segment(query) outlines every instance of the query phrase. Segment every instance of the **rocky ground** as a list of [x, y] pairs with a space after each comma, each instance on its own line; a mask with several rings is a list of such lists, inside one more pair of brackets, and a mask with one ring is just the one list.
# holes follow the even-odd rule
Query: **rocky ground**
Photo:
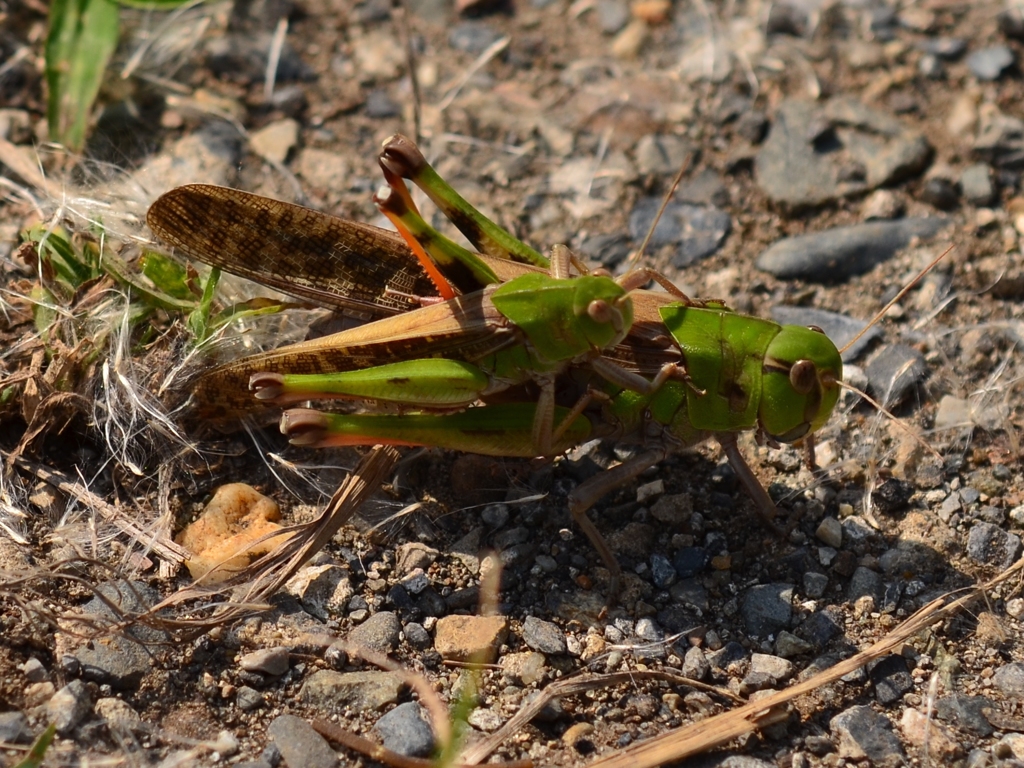
[[[1020, 558], [1024, 484], [1020, 462], [1024, 125], [1024, 16], [1018, 6], [993, 2], [674, 3], [664, 0], [409, 1], [404, 22], [384, 1], [200, 5], [172, 20], [125, 9], [119, 67], [146, 42], [130, 78], [110, 78], [85, 163], [62, 176], [56, 154], [42, 153], [49, 181], [32, 192], [47, 216], [62, 202], [73, 223], [97, 216], [119, 238], [146, 234], [133, 225], [161, 192], [188, 181], [224, 184], [303, 203], [346, 218], [381, 223], [369, 197], [380, 181], [375, 152], [387, 135], [420, 133], [423, 150], [453, 185], [494, 219], [540, 249], [562, 242], [609, 269], [624, 269], [685, 157], [694, 159], [644, 258], [696, 295], [719, 297], [743, 312], [822, 327], [841, 345], [940, 252], [952, 250], [846, 357], [846, 379], [890, 404], [898, 424], [846, 394], [818, 442], [819, 475], [803, 468], [800, 451], [740, 444], [790, 524], [782, 538], [761, 527], [734, 474], [713, 445], [671, 459], [590, 512], [628, 574], [620, 606], [598, 619], [607, 573], [566, 512], [566, 496], [579, 482], [631, 455], [630, 447], [587, 444], [553, 464], [425, 452], [410, 458], [368, 518], [423, 502], [384, 534], [346, 527], [263, 615], [190, 636], [166, 626], [86, 639], [61, 617], [74, 610], [98, 627], [111, 621], [111, 603], [136, 611], [188, 582], [96, 516], [97, 503], [57, 492], [20, 466], [0, 486], [0, 764], [14, 764], [49, 721], [59, 726], [46, 763], [346, 765], [368, 760], [332, 746], [308, 724], [319, 716], [409, 755], [430, 755], [436, 741], [407, 677], [363, 663], [337, 641], [376, 650], [423, 677], [446, 703], [468, 702], [467, 740], [495, 731], [537, 691], [582, 671], [638, 675], [560, 699], [500, 747], [497, 757], [576, 766], [729, 708], [809, 676], [875, 641], [932, 598], [977, 585]], [[201, 437], [199, 459], [139, 425], [111, 437], [113, 377], [102, 378], [101, 359], [147, 383], [169, 368], [141, 338], [115, 349], [137, 355], [132, 368], [105, 346], [80, 381], [61, 373], [35, 336], [26, 300], [36, 275], [14, 251], [18, 231], [35, 215], [21, 191], [33, 185], [31, 147], [45, 138], [42, 54], [44, 7], [0, 7], [0, 94], [6, 200], [0, 204], [0, 246], [5, 272], [0, 449], [76, 477], [146, 526], [176, 516], [175, 533], [220, 483], [247, 481], [282, 503], [286, 520], [308, 520], [319, 503], [353, 455], [294, 451], [276, 435]], [[956, 619], [940, 622], [895, 654], [797, 701], [782, 721], [716, 751], [707, 764], [799, 766], [944, 762], [977, 766], [1024, 763], [1024, 598], [1012, 580]], [[57, 393], [62, 423], [27, 440], [28, 406]], [[289, 22], [272, 95], [264, 89], [267, 53], [280, 18]], [[478, 615], [483, 583], [499, 561], [505, 569], [490, 615]], [[476, 653], [489, 659], [475, 694], [458, 662]], [[641, 671], [683, 674], [722, 692], [644, 677]]]

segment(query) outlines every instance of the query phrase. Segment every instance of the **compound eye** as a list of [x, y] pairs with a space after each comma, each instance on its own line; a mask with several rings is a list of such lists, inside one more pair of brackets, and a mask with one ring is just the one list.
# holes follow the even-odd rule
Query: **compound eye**
[[595, 299], [588, 304], [587, 311], [588, 316], [597, 323], [606, 324], [612, 322], [614, 311], [612, 307], [605, 300]]
[[789, 376], [792, 387], [798, 394], [805, 395], [810, 394], [813, 390], [817, 382], [816, 364], [810, 360], [805, 359], [798, 361], [792, 365]]

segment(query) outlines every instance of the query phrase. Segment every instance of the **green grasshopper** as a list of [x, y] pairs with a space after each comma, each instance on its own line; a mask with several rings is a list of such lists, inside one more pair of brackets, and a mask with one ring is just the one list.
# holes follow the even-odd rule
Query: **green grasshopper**
[[[485, 376], [484, 390], [476, 379], [452, 401], [440, 402], [433, 393], [422, 399], [403, 384], [394, 397], [401, 406], [420, 413], [331, 415], [305, 410], [286, 411], [282, 427], [300, 444], [369, 444], [380, 442], [448, 447], [509, 457], [557, 453], [591, 435], [636, 439], [651, 447], [645, 454], [578, 487], [571, 501], [572, 512], [615, 576], [619, 566], [585, 513], [602, 494], [679, 449], [715, 435], [765, 516], [774, 515], [774, 506], [735, 446], [735, 432], [753, 428], [768, 439], [791, 441], [811, 433], [826, 421], [837, 399], [842, 366], [834, 346], [819, 332], [732, 313], [721, 304], [692, 302], [683, 297], [634, 291], [636, 317], [602, 339], [599, 347], [649, 382], [649, 386], [623, 385], [617, 375], [607, 376], [592, 352], [583, 356], [590, 367], [578, 368], [580, 356], [555, 349], [559, 364], [546, 371], [536, 359], [517, 363], [521, 380], [540, 375], [548, 393], [540, 399], [470, 408], [454, 414], [438, 410], [465, 405], [485, 394], [499, 366], [469, 372]], [[409, 254], [413, 250], [443, 251], [436, 263], [445, 274], [458, 262], [459, 290], [491, 280], [478, 265], [468, 265], [418, 218], [411, 218], [400, 187], [390, 179], [400, 205], [392, 201], [391, 219], [406, 229], [410, 248], [378, 230], [261, 198], [250, 214], [246, 205], [254, 197], [233, 191], [194, 187], [173, 191], [156, 202], [148, 215], [152, 229], [193, 256], [263, 280], [249, 260], [259, 243], [278, 242], [269, 250], [294, 252], [295, 240], [330, 244], [305, 256], [328, 254], [348, 281], [373, 275], [330, 303], [378, 314], [402, 310], [394, 305], [404, 292], [390, 287], [397, 282], [424, 288], [428, 268]], [[371, 379], [341, 377], [342, 387], [363, 386], [353, 397], [377, 396], [381, 377], [390, 389], [397, 378], [413, 379], [413, 388], [431, 389], [435, 373], [444, 383], [450, 372], [507, 347], [503, 328], [478, 322], [491, 294], [505, 289], [504, 284], [399, 314], [343, 334], [297, 345], [221, 367], [200, 379], [196, 397], [227, 411], [238, 406], [246, 378], [281, 403], [328, 393], [336, 379], [299, 379], [296, 387], [289, 384], [290, 371], [321, 373], [367, 369]], [[394, 140], [386, 145], [381, 161], [387, 175], [413, 178], [448, 213], [476, 246], [493, 254], [478, 257], [496, 279], [513, 286], [529, 268], [510, 259], [536, 262], [529, 249], [471, 209], [434, 175], [416, 150]], [[570, 369], [585, 379], [586, 395], [571, 409], [554, 408], [554, 374]], [[233, 209], [223, 227], [215, 208], [193, 200], [204, 196], [229, 203]], [[288, 286], [275, 264], [273, 286], [306, 296], [325, 289]], [[675, 359], [684, 363], [689, 382], [670, 381], [666, 371]], [[262, 232], [294, 221], [312, 225], [309, 232]], [[375, 272], [361, 248], [370, 243], [383, 262]], [[202, 235], [210, 226], [225, 230], [212, 248]], [[520, 293], [527, 309], [538, 310], [537, 299]], [[242, 229], [242, 247], [230, 242], [231, 232]], [[520, 356], [525, 346], [520, 335], [510, 343]], [[282, 212], [276, 225], [264, 215], [269, 209]], [[421, 359], [425, 348], [443, 360]], [[539, 275], [545, 280], [565, 279], [562, 270], [556, 276]], [[560, 425], [546, 433], [538, 424]], [[189, 226], [174, 228], [175, 217]], [[208, 223], [195, 217], [209, 214]]]

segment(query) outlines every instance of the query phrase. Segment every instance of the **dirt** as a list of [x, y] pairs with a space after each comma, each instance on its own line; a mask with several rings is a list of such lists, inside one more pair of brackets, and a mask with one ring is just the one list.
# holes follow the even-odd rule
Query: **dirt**
[[[591, 513], [627, 574], [618, 608], [599, 619], [608, 573], [567, 512], [567, 496], [589, 473], [630, 456], [621, 446], [591, 447], [554, 462], [467, 457], [435, 451], [412, 454], [364, 518], [376, 523], [417, 500], [421, 507], [375, 530], [346, 528], [315, 562], [347, 568], [354, 598], [320, 621], [285, 600], [274, 612], [182, 641], [152, 645], [150, 669], [129, 685], [86, 675], [89, 713], [62, 734], [47, 758], [56, 766], [110, 757], [148, 766], [169, 758], [197, 765], [275, 758], [266, 729], [283, 713], [326, 718], [367, 736], [384, 711], [316, 711], [299, 694], [316, 670], [369, 668], [324, 650], [377, 612], [395, 611], [405, 634], [385, 651], [453, 703], [463, 686], [461, 671], [409, 640], [411, 623], [433, 632], [443, 613], [475, 613], [486, 567], [452, 548], [467, 536], [498, 550], [505, 569], [496, 607], [510, 622], [497, 659], [530, 650], [523, 634], [527, 616], [551, 622], [570, 640], [566, 652], [547, 652], [541, 679], [525, 683], [497, 667], [484, 670], [476, 708], [507, 720], [533, 691], [579, 671], [679, 670], [691, 647], [718, 661], [704, 681], [747, 698], [758, 685], [778, 688], [872, 643], [937, 595], [974, 586], [1002, 570], [1024, 523], [1024, 477], [1021, 465], [1021, 176], [1011, 135], [995, 153], [982, 148], [981, 134], [999, 112], [1017, 118], [1024, 85], [1016, 64], [994, 80], [978, 80], [967, 57], [990, 46], [1005, 46], [1019, 59], [1024, 45], [1000, 3], [921, 2], [897, 9], [851, 4], [530, 3], [479, 3], [471, 15], [459, 15], [447, 2], [422, 0], [402, 20], [381, 2], [200, 6], [165, 27], [152, 15], [124, 8], [120, 66], [146, 33], [157, 37], [130, 79], [108, 78], [100, 97], [105, 110], [78, 170], [62, 171], [54, 154], [44, 155], [49, 178], [79, 185], [68, 215], [100, 211], [84, 198], [114, 203], [101, 217], [123, 239], [143, 233], [117, 212], [141, 213], [168, 180], [139, 175], [127, 196], [116, 183], [223, 120], [230, 112], [250, 137], [289, 118], [298, 121], [299, 139], [276, 164], [244, 145], [237, 162], [221, 162], [212, 181], [305, 204], [346, 219], [383, 223], [370, 198], [381, 179], [375, 156], [384, 138], [417, 132], [404, 40], [409, 35], [419, 84], [419, 142], [446, 180], [494, 220], [542, 251], [559, 242], [586, 253], [597, 235], [625, 234], [639, 200], [666, 194], [680, 157], [643, 170], [642, 144], [656, 136], [669, 157], [695, 150], [686, 181], [708, 173], [732, 230], [713, 254], [682, 270], [672, 266], [676, 246], [656, 248], [643, 258], [693, 293], [721, 298], [740, 311], [766, 317], [774, 305], [812, 306], [867, 321], [932, 258], [951, 246], [943, 262], [882, 319], [883, 338], [854, 362], [862, 370], [882, 346], [902, 342], [921, 352], [925, 366], [889, 421], [848, 393], [817, 441], [824, 474], [805, 469], [799, 449], [757, 446], [747, 433], [739, 446], [780, 506], [782, 536], [764, 528], [717, 446], [706, 442], [604, 498]], [[352, 452], [294, 450], [271, 428], [253, 436], [196, 434], [195, 451], [185, 450], [151, 422], [124, 425], [126, 438], [105, 438], [103, 366], [116, 352], [70, 339], [47, 350], [33, 328], [28, 294], [37, 276], [12, 250], [5, 263], [2, 382], [15, 396], [0, 399], [0, 449], [86, 480], [91, 491], [150, 525], [162, 514], [176, 534], [220, 483], [247, 481], [281, 502], [286, 520], [309, 519], [308, 503], [321, 504], [356, 458]], [[833, 718], [864, 704], [893, 723], [900, 765], [938, 758], [972, 766], [1024, 760], [1020, 696], [996, 674], [1023, 659], [1019, 587], [1012, 583], [912, 643], [886, 668], [832, 684], [797, 702], [783, 722], [719, 749], [709, 761], [741, 755], [782, 766], [880, 763], [849, 748]], [[886, 184], [882, 192], [906, 216], [948, 216], [950, 225], [937, 240], [918, 242], [864, 274], [833, 283], [780, 280], [753, 265], [763, 249], [783, 238], [861, 222], [878, 192], [866, 189], [803, 209], [774, 203], [758, 184], [759, 112], [772, 132], [780, 105], [793, 97], [827, 102], [850, 96], [927, 138], [933, 150], [926, 166]], [[184, 569], [170, 576], [81, 504], [50, 494], [21, 466], [0, 489], [3, 518], [24, 540], [0, 530], [0, 710], [25, 713], [34, 735], [46, 726], [49, 696], [84, 673], [67, 660], [82, 644], [57, 617], [80, 608], [116, 570], [168, 594], [187, 583]], [[560, 714], [532, 722], [496, 752], [503, 759], [533, 758], [540, 765], [580, 765], [732, 706], [672, 683], [647, 680], [563, 698]], [[31, 51], [0, 78], [4, 101], [30, 118], [31, 135], [8, 137], [23, 148], [44, 139], [43, 8], [27, 5], [7, 10], [0, 51]], [[929, 757], [903, 716], [955, 693], [988, 698], [990, 727], [981, 736], [963, 722], [940, 720], [948, 752]], [[182, 355], [180, 325], [163, 337], [133, 339], [117, 348], [137, 361], [129, 374], [151, 390]], [[750, 625], [753, 586], [791, 585], [791, 615], [759, 632]], [[266, 101], [260, 57], [282, 13], [290, 21], [274, 100]], [[434, 549], [425, 593], [409, 593], [398, 557], [410, 541]], [[275, 645], [290, 649], [290, 669], [280, 677], [241, 672], [240, 655]], [[790, 657], [796, 668], [787, 679], [745, 684], [753, 652]], [[979, 161], [989, 167], [996, 197], [978, 206], [957, 185], [964, 169]], [[0, 246], [37, 215], [14, 193], [0, 205]], [[93, 703], [113, 696], [131, 705], [142, 725], [103, 724]], [[965, 40], [967, 52], [937, 62], [925, 61], [924, 43], [948, 38]], [[688, 493], [692, 508], [669, 524], [656, 511], [657, 500]], [[942, 399], [969, 402], [964, 420], [936, 430]], [[967, 546], [986, 523], [1006, 534], [1004, 550]], [[72, 304], [105, 308], [107, 282], [81, 287]], [[251, 710], [237, 705], [240, 686], [257, 689], [263, 702]], [[486, 40], [510, 39], [489, 60], [476, 62]], [[838, 546], [820, 527], [827, 517], [844, 523]], [[655, 585], [661, 561], [675, 565], [674, 583]], [[650, 501], [637, 501], [638, 486], [661, 480]], [[678, 573], [686, 555], [703, 559], [692, 575]], [[783, 629], [808, 645], [784, 653]], [[27, 660], [42, 661], [43, 677], [27, 678]], [[474, 51], [459, 50], [451, 41], [482, 38]], [[952, 198], [938, 196], [935, 180], [950, 180]], [[807, 574], [824, 575], [825, 586], [813, 593]], [[372, 764], [343, 750], [340, 764]], [[222, 55], [250, 47], [257, 60]], [[166, 331], [173, 316], [158, 315], [154, 327]], [[307, 314], [289, 329], [301, 339]], [[61, 201], [42, 195], [49, 216]], [[99, 340], [95, 325], [76, 331]]]

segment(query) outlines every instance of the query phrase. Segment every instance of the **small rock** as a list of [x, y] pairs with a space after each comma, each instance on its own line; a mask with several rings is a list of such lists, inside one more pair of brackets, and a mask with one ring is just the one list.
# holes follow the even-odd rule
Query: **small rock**
[[868, 705], [860, 705], [848, 709], [831, 719], [830, 726], [838, 742], [838, 753], [840, 757], [852, 760], [860, 760], [867, 759], [876, 765], [888, 767], [900, 765], [904, 760], [904, 754], [899, 740], [893, 732], [891, 723], [884, 715], [874, 712]]
[[310, 724], [301, 718], [288, 714], [282, 714], [273, 720], [267, 729], [267, 733], [275, 744], [287, 768], [336, 768], [338, 756], [323, 737], [314, 730]]
[[27, 681], [32, 683], [43, 682], [49, 679], [49, 675], [45, 667], [39, 659], [31, 657], [23, 664], [19, 666]]
[[491, 709], [477, 708], [472, 711], [466, 721], [475, 728], [488, 733], [496, 731], [502, 726], [503, 722], [501, 715]]
[[22, 712], [16, 711], [0, 713], [0, 743], [14, 744], [32, 742], [33, 734], [26, 717]]
[[913, 679], [909, 673], [906, 662], [902, 657], [895, 655], [885, 656], [870, 668], [870, 677], [874, 684], [877, 701], [884, 706], [888, 706], [899, 701], [905, 693], [913, 689], [914, 685]]
[[543, 677], [546, 667], [546, 659], [543, 654], [532, 651], [530, 652], [514, 653], [503, 655], [500, 663], [502, 672], [512, 680], [516, 685], [529, 686], [540, 681]]
[[1005, 71], [1015, 63], [1015, 57], [1013, 51], [1005, 45], [997, 45], [973, 52], [967, 57], [966, 62], [971, 71], [980, 81], [991, 81], [999, 79]]
[[789, 584], [774, 584], [758, 585], [750, 588], [742, 600], [740, 611], [746, 630], [752, 635], [766, 637], [788, 627], [792, 617], [792, 608], [793, 586]]
[[430, 580], [426, 573], [421, 569], [416, 569], [403, 577], [400, 583], [403, 588], [411, 595], [419, 595], [430, 586]]
[[626, 3], [621, 0], [599, 0], [596, 6], [599, 27], [603, 34], [612, 35], [618, 33], [630, 20], [629, 10]]
[[1020, 555], [1022, 546], [1020, 537], [1014, 534], [1009, 534], [1001, 528], [990, 523], [981, 522], [972, 527], [968, 535], [967, 546], [967, 555], [977, 563], [993, 566], [999, 569], [1005, 569], [1015, 562]]
[[88, 689], [82, 680], [74, 680], [55, 693], [46, 706], [47, 719], [56, 726], [57, 733], [61, 735], [67, 735], [91, 712], [92, 704]]
[[996, 193], [992, 180], [990, 168], [987, 164], [977, 163], [966, 168], [961, 175], [960, 182], [964, 197], [970, 204], [977, 206], [988, 206], [994, 202]]
[[775, 642], [775, 650], [778, 655], [784, 658], [792, 658], [810, 653], [813, 649], [812, 645], [799, 637], [787, 631], [783, 630], [778, 635]]
[[594, 724], [583, 722], [578, 722], [571, 726], [563, 733], [562, 738], [563, 743], [570, 747], [582, 751], [584, 742], [589, 742], [588, 738], [594, 730]]
[[459, 661], [478, 661], [486, 663], [493, 663], [499, 646], [505, 641], [508, 631], [508, 620], [502, 616], [472, 616], [450, 615], [439, 618], [436, 625], [434, 647], [443, 658]]
[[299, 693], [300, 701], [310, 706], [328, 710], [340, 710], [346, 707], [362, 710], [378, 710], [390, 704], [397, 703], [398, 696], [405, 686], [404, 679], [395, 673], [371, 671], [342, 673], [331, 670], [317, 670], [305, 681]]
[[937, 408], [933, 427], [937, 430], [951, 429], [959, 427], [972, 426], [971, 412], [969, 401], [950, 395], [944, 395], [941, 399]]
[[915, 492], [915, 488], [911, 483], [893, 478], [888, 478], [872, 492], [872, 501], [880, 512], [884, 514], [892, 514], [905, 508]]
[[123, 736], [146, 729], [139, 714], [126, 702], [120, 699], [111, 697], [97, 699], [94, 709], [96, 715], [106, 722], [107, 726], [111, 731]]
[[873, 357], [866, 370], [871, 392], [889, 406], [902, 402], [928, 374], [928, 367], [923, 355], [913, 347], [901, 344], [889, 344], [884, 347]]
[[567, 650], [564, 634], [560, 628], [552, 622], [545, 621], [529, 615], [523, 623], [522, 634], [525, 643], [534, 650], [547, 655], [556, 655], [565, 654]]
[[814, 599], [821, 598], [824, 594], [829, 582], [828, 575], [812, 571], [807, 571], [803, 577], [803, 586], [805, 595], [809, 598]]
[[324, 622], [333, 614], [340, 614], [344, 612], [348, 602], [354, 593], [347, 569], [337, 565], [324, 564], [304, 567], [286, 583], [284, 590], [287, 594], [293, 595], [307, 612]]
[[[502, 37], [501, 32], [486, 23], [471, 21], [466, 21], [458, 24], [449, 30], [448, 43], [453, 49], [471, 54], [480, 54]], [[402, 46], [394, 46], [400, 49]]]
[[939, 177], [935, 177], [927, 180], [920, 193], [920, 200], [940, 210], [945, 211], [953, 210], [959, 202], [959, 193], [956, 183], [949, 179]]
[[904, 206], [901, 201], [891, 190], [879, 189], [867, 197], [861, 208], [861, 216], [866, 221], [874, 219], [888, 220], [897, 218], [902, 215]]
[[318, 190], [340, 193], [348, 187], [349, 164], [346, 158], [339, 153], [318, 148], [306, 147], [301, 149], [294, 164], [297, 173], [312, 187]]
[[[671, 202], [665, 209], [654, 230], [649, 247], [654, 248], [677, 243], [677, 251], [672, 260], [673, 267], [681, 268], [691, 265], [715, 253], [721, 246], [731, 229], [731, 218], [728, 213], [717, 209]], [[629, 226], [631, 236], [635, 242], [643, 240], [662, 204], [661, 197], [645, 197], [638, 202], [630, 215]]]
[[257, 154], [269, 161], [274, 163], [283, 164], [294, 147], [298, 144], [300, 127], [298, 121], [289, 118], [273, 122], [251, 134], [249, 141], [251, 149]]
[[374, 730], [380, 735], [382, 744], [385, 748], [409, 757], [425, 757], [434, 750], [435, 739], [431, 728], [424, 718], [424, 712], [419, 702], [407, 702], [397, 706], [379, 719], [374, 726]]
[[653, 554], [650, 558], [651, 577], [654, 584], [660, 589], [668, 589], [676, 582], [678, 575], [672, 563], [664, 556], [657, 554]]
[[1024, 663], [1014, 662], [1003, 665], [996, 670], [992, 681], [1000, 691], [1007, 696], [1019, 699], [1024, 699]]
[[399, 576], [403, 576], [417, 569], [425, 571], [435, 562], [439, 555], [439, 551], [419, 542], [410, 542], [399, 546], [396, 553], [396, 571]]
[[710, 674], [711, 666], [703, 650], [696, 647], [691, 647], [685, 653], [681, 670], [682, 676], [695, 680], [703, 680]]
[[247, 712], [255, 710], [262, 706], [265, 702], [263, 694], [256, 690], [248, 686], [243, 685], [236, 691], [235, 702], [239, 709]]
[[839, 549], [842, 545], [842, 524], [836, 519], [832, 517], [825, 517], [819, 525], [815, 533], [817, 538], [827, 545]]
[[790, 237], [777, 242], [758, 256], [756, 262], [757, 268], [783, 279], [803, 279], [834, 282], [869, 271], [876, 265], [888, 260], [899, 250], [909, 245], [914, 237], [930, 238], [946, 225], [946, 219], [934, 218], [909, 218], [892, 221], [878, 221], [836, 228], [813, 234]]
[[855, 601], [862, 597], [869, 596], [877, 603], [881, 598], [883, 587], [880, 575], [865, 567], [858, 567], [851, 578], [847, 593], [849, 600]]
[[287, 649], [282, 647], [276, 647], [268, 649], [262, 649], [243, 655], [239, 661], [239, 666], [244, 670], [276, 677], [288, 672], [290, 655]]
[[392, 98], [386, 89], [382, 88], [377, 88], [370, 91], [366, 98], [365, 107], [367, 116], [374, 119], [384, 119], [398, 117], [402, 115], [402, 106]]
[[963, 755], [964, 750], [957, 742], [950, 729], [936, 722], [929, 717], [913, 708], [909, 708], [904, 711], [900, 724], [901, 729], [906, 739], [912, 744], [918, 747], [927, 747], [929, 756], [937, 760], [952, 760]]
[[767, 654], [752, 653], [750, 672], [767, 675], [773, 681], [772, 685], [784, 682], [793, 676], [795, 669], [795, 665], [787, 659]]
[[986, 697], [976, 696], [969, 696], [962, 694], [954, 694], [938, 698], [935, 705], [936, 717], [951, 724], [958, 729], [983, 738], [990, 736], [995, 730], [984, 715], [984, 710], [994, 708], [994, 702]]
[[670, 526], [679, 527], [689, 519], [693, 511], [693, 502], [690, 494], [683, 493], [663, 496], [656, 501], [650, 508], [651, 515], [656, 520]]
[[406, 642], [413, 648], [420, 651], [428, 649], [432, 647], [432, 640], [429, 633], [420, 623], [410, 622], [403, 627], [403, 632]]

